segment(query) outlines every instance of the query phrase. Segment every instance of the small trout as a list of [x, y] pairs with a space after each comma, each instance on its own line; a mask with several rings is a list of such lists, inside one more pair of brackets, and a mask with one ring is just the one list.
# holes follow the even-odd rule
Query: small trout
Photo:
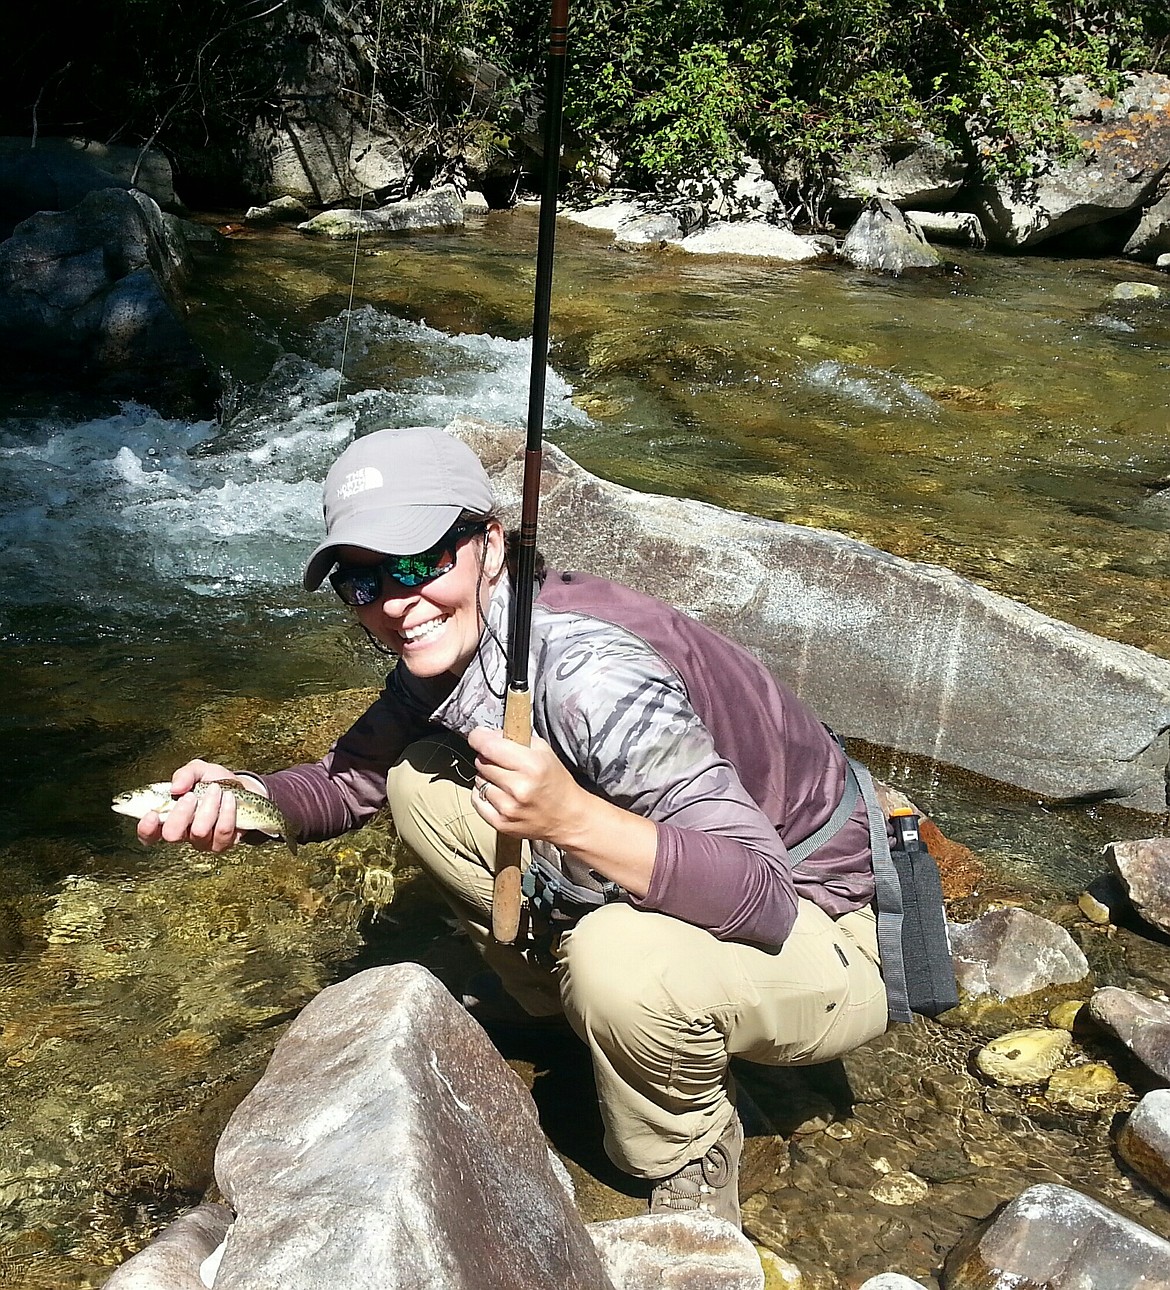
[[[217, 783], [226, 791], [230, 791], [236, 801], [236, 816], [237, 828], [245, 832], [260, 832], [272, 837], [281, 837], [292, 854], [296, 854], [295, 835], [281, 813], [270, 800], [245, 788], [239, 780], [233, 779], [198, 782], [190, 792], [198, 797], [206, 793], [213, 783]], [[169, 781], [148, 785], [118, 794], [112, 801], [113, 811], [139, 820], [152, 810], [164, 818], [181, 798], [173, 797]]]

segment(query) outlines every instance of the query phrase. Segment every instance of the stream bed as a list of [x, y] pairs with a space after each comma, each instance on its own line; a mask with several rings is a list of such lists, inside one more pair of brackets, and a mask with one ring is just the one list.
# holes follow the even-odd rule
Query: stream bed
[[[198, 753], [263, 770], [318, 753], [360, 708], [382, 669], [328, 596], [299, 589], [302, 555], [318, 539], [320, 479], [355, 430], [446, 421], [460, 412], [519, 427], [526, 409], [536, 215], [524, 208], [454, 233], [353, 244], [310, 241], [287, 229], [249, 233], [200, 253], [191, 320], [203, 344], [228, 373], [224, 423], [167, 421], [146, 407], [86, 408], [62, 400], [0, 409], [0, 536], [0, 685], [0, 1133], [0, 1286], [89, 1287], [207, 1188], [210, 1144], [295, 1012], [325, 985], [368, 964], [420, 956], [443, 975], [461, 964], [448, 921], [383, 826], [290, 856], [279, 847], [244, 850], [217, 864], [184, 849], [141, 850], [108, 799]], [[899, 282], [831, 266], [791, 268], [614, 249], [605, 237], [561, 221], [547, 403], [548, 436], [589, 470], [636, 489], [687, 496], [777, 519], [836, 529], [909, 558], [937, 563], [1079, 626], [1170, 658], [1169, 314], [1149, 303], [1112, 303], [1115, 283], [1159, 276], [1134, 264], [963, 254], [949, 274]], [[870, 761], [980, 857], [1005, 895], [1058, 907], [1098, 873], [1104, 842], [1146, 835], [1166, 823], [1100, 807], [1053, 808], [958, 773], [878, 750]]]

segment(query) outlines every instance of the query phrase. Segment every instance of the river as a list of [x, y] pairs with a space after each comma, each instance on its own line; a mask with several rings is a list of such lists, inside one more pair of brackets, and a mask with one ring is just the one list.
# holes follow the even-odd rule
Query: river
[[[141, 851], [108, 800], [122, 786], [167, 776], [176, 759], [195, 753], [273, 758], [319, 743], [318, 695], [377, 683], [379, 668], [327, 595], [299, 590], [300, 562], [319, 531], [319, 481], [341, 445], [358, 429], [447, 421], [458, 412], [520, 427], [526, 406], [535, 214], [525, 208], [449, 234], [351, 244], [310, 241], [287, 229], [249, 233], [200, 252], [191, 322], [211, 356], [229, 372], [225, 424], [167, 421], [143, 406], [93, 409], [63, 399], [0, 409], [2, 716], [0, 823], [0, 1285], [93, 1286], [165, 1219], [197, 1198], [206, 1176], [206, 1138], [257, 1072], [283, 1024], [318, 989], [367, 960], [409, 956], [426, 938], [399, 910], [379, 916], [368, 873], [342, 845], [296, 861], [271, 847], [217, 866], [183, 853]], [[1170, 656], [1170, 448], [1165, 397], [1170, 331], [1157, 306], [1110, 303], [1117, 282], [1158, 276], [1127, 263], [958, 254], [951, 273], [899, 282], [834, 266], [790, 267], [615, 249], [604, 236], [561, 221], [546, 422], [549, 436], [591, 471], [635, 488], [697, 498], [769, 517], [833, 528], [910, 558], [939, 563], [1078, 626]], [[1104, 840], [1147, 833], [1151, 822], [1100, 808], [1050, 811], [1024, 797], [892, 755], [879, 764], [1015, 884], [1072, 892], [1095, 873]], [[443, 934], [439, 912], [420, 913], [431, 937]]]

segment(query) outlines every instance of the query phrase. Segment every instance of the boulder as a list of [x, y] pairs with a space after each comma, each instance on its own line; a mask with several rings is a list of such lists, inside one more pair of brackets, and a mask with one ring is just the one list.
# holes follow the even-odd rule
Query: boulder
[[[1115, 100], [1092, 91], [1082, 78], [1070, 78], [1063, 91], [1071, 106], [1070, 128], [1080, 143], [1080, 155], [1067, 163], [1053, 157], [1037, 158], [1033, 178], [1023, 188], [1012, 178], [990, 180], [972, 193], [972, 203], [993, 246], [1016, 250], [1033, 248], [1059, 234], [1141, 209], [1170, 166], [1170, 78], [1150, 72], [1129, 75]], [[980, 148], [977, 125], [972, 144]]]
[[283, 223], [300, 223], [308, 218], [309, 210], [301, 199], [285, 194], [264, 205], [249, 207], [244, 215], [245, 223], [262, 226]]
[[626, 245], [643, 245], [679, 240], [685, 235], [687, 227], [699, 218], [698, 207], [676, 205], [671, 207], [645, 200], [618, 199], [579, 209], [568, 208], [561, 212], [566, 220], [594, 229], [613, 232], [616, 243]]
[[321, 235], [335, 239], [345, 239], [361, 235], [445, 229], [459, 227], [464, 223], [463, 201], [454, 185], [446, 185], [413, 198], [372, 210], [333, 210], [324, 212], [297, 226], [299, 232], [311, 235]]
[[1056, 1072], [1071, 1041], [1069, 1032], [1059, 1029], [1035, 1028], [1010, 1032], [993, 1040], [976, 1054], [975, 1063], [979, 1071], [992, 1082], [1001, 1086], [1025, 1086], [1044, 1082]]
[[1119, 1290], [1123, 1287], [1164, 1286], [1170, 1262], [1170, 1242], [1073, 1189], [1043, 1182], [1024, 1191], [985, 1228], [960, 1242], [946, 1261], [943, 1278], [944, 1290], [1005, 1290], [1009, 1287], [1026, 1287], [1030, 1290]]
[[922, 1283], [902, 1274], [894, 1272], [887, 1272], [869, 1278], [861, 1284], [858, 1290], [926, 1290]]
[[6, 232], [22, 220], [37, 212], [69, 210], [91, 192], [103, 188], [136, 188], [152, 197], [160, 207], [171, 208], [177, 205], [170, 163], [165, 154], [150, 148], [141, 149], [102, 144], [79, 138], [38, 138], [34, 146], [33, 139], [21, 137], [0, 137], [0, 225]]
[[1106, 857], [1113, 864], [1131, 903], [1141, 917], [1162, 931], [1170, 934], [1170, 838], [1161, 837], [1138, 840], [1113, 842], [1106, 849]]
[[678, 191], [684, 201], [698, 206], [704, 217], [717, 222], [742, 219], [765, 219], [781, 209], [782, 204], [778, 189], [764, 174], [761, 164], [755, 158], [745, 157], [737, 169], [723, 173], [708, 172], [680, 183]]
[[1155, 1089], [1145, 1095], [1123, 1125], [1117, 1140], [1118, 1151], [1123, 1160], [1138, 1174], [1170, 1200], [1170, 1089]]
[[1123, 254], [1142, 260], [1157, 261], [1161, 255], [1170, 252], [1170, 192], [1144, 210], [1137, 227], [1123, 247]]
[[106, 1290], [207, 1290], [200, 1274], [200, 1268], [215, 1252], [224, 1240], [232, 1221], [231, 1211], [220, 1204], [203, 1204], [171, 1223], [141, 1251], [122, 1264], [105, 1283]]
[[792, 262], [802, 262], [820, 258], [824, 253], [822, 247], [810, 239], [778, 226], [756, 221], [714, 223], [680, 239], [671, 239], [671, 243], [692, 254], [739, 256], [777, 259]]
[[[937, 759], [1053, 799], [1106, 798], [1155, 814], [1167, 811], [1168, 729], [1170, 725], [1170, 662], [1060, 623], [943, 568], [910, 562], [839, 534], [752, 517], [690, 500], [636, 492], [594, 477], [550, 444], [544, 452], [541, 544], [553, 567], [596, 571], [661, 597], [745, 644], [843, 735]], [[519, 514], [524, 434], [460, 418], [450, 426], [484, 458], [509, 523]]]
[[531, 1097], [480, 1028], [429, 972], [412, 963], [365, 971], [322, 992], [307, 1006], [280, 1041], [263, 1077], [235, 1111], [217, 1146], [215, 1169], [221, 1192], [236, 1214], [215, 1282], [216, 1290], [242, 1290], [261, 1285], [277, 1290], [343, 1286], [358, 1290], [428, 1287], [475, 1290], [523, 1286], [538, 1290], [610, 1290], [611, 1285], [575, 1206], [554, 1170]]
[[960, 192], [966, 179], [968, 166], [958, 148], [948, 141], [926, 132], [912, 140], [869, 145], [847, 154], [839, 163], [837, 175], [830, 180], [828, 196], [830, 203], [846, 212], [854, 211], [875, 197], [880, 196], [901, 207], [943, 205]]
[[990, 911], [971, 923], [950, 925], [950, 940], [957, 981], [961, 989], [971, 996], [995, 995], [1002, 999], [1027, 996], [1054, 986], [1071, 985], [1082, 981], [1089, 975], [1089, 966], [1084, 954], [1064, 929], [1044, 918], [1020, 908], [1005, 908]]
[[1170, 1004], [1156, 1001], [1134, 992], [1116, 987], [1105, 987], [1094, 992], [1090, 1000], [1090, 1013], [1097, 1022], [1115, 1035], [1155, 1074], [1163, 1080], [1170, 1082]]
[[906, 209], [905, 213], [908, 221], [917, 226], [927, 240], [933, 242], [944, 242], [981, 247], [986, 245], [986, 236], [977, 215], [970, 212], [952, 212]]
[[652, 1215], [591, 1224], [588, 1229], [604, 1268], [616, 1290], [764, 1290], [765, 1278], [760, 1258], [751, 1242], [730, 1222], [704, 1213], [680, 1215]]
[[841, 258], [857, 268], [881, 271], [897, 276], [910, 269], [936, 268], [941, 264], [941, 257], [927, 242], [920, 228], [890, 201], [883, 197], [874, 197], [868, 201], [843, 241], [839, 253]]
[[654, 212], [648, 212], [621, 222], [615, 232], [615, 242], [619, 245], [637, 245], [658, 244], [682, 238], [684, 234], [682, 223], [674, 213], [665, 210]]
[[33, 374], [112, 397], [140, 399], [168, 414], [200, 417], [212, 414], [218, 385], [186, 329], [180, 291], [185, 269], [185, 250], [153, 200], [144, 194], [114, 187], [92, 191], [68, 211], [33, 215], [21, 223], [0, 250], [0, 374], [9, 381], [25, 381]]
[[[245, 138], [239, 159], [244, 190], [263, 203], [288, 194], [311, 206], [322, 207], [372, 194], [380, 201], [402, 196], [405, 191], [409, 171], [402, 140], [394, 131], [371, 122], [367, 104], [350, 108], [348, 98], [338, 95], [338, 86], [362, 84], [370, 75], [366, 58], [372, 48], [363, 35], [347, 39], [332, 27], [339, 21], [343, 28], [350, 19], [331, 14], [314, 31], [310, 58], [314, 64], [284, 84], [275, 116], [256, 125]], [[293, 16], [290, 21], [306, 21], [305, 16]]]
[[1111, 293], [1111, 299], [1124, 301], [1141, 300], [1160, 300], [1162, 295], [1162, 289], [1159, 285], [1151, 283], [1126, 281], [1116, 284]]

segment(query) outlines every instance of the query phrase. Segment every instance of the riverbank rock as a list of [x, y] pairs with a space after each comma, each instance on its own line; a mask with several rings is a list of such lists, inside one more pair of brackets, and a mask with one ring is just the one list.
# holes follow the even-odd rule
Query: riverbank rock
[[901, 207], [944, 205], [962, 190], [969, 165], [954, 145], [927, 132], [915, 139], [869, 145], [848, 154], [838, 163], [838, 173], [830, 180], [828, 194], [830, 203], [847, 213], [856, 210], [874, 197], [881, 197]]
[[788, 229], [757, 221], [715, 223], [679, 239], [671, 239], [671, 243], [692, 254], [737, 256], [776, 259], [795, 263], [813, 260], [824, 255], [823, 248], [811, 239], [799, 235]]
[[590, 1224], [588, 1230], [602, 1263], [615, 1290], [764, 1290], [765, 1278], [760, 1258], [749, 1240], [731, 1223], [708, 1214], [654, 1215]]
[[906, 219], [917, 226], [928, 241], [939, 241], [981, 247], [986, 245], [986, 235], [977, 216], [970, 212], [933, 211], [914, 209], [905, 209]]
[[1027, 1286], [1031, 1290], [1119, 1290], [1123, 1287], [1166, 1286], [1170, 1257], [1170, 1243], [1077, 1191], [1053, 1184], [1041, 1184], [1024, 1190], [978, 1237], [961, 1243], [946, 1262], [943, 1283], [947, 1290], [1005, 1290], [1010, 1286]]
[[92, 191], [68, 211], [37, 214], [23, 221], [0, 249], [0, 375], [13, 384], [46, 377], [75, 389], [150, 403], [167, 415], [211, 416], [219, 386], [186, 329], [180, 289], [185, 270], [185, 248], [177, 241], [155, 202], [145, 194], [116, 188]]
[[911, 269], [935, 268], [941, 264], [941, 257], [926, 241], [920, 228], [886, 197], [873, 197], [866, 204], [847, 234], [839, 252], [841, 257], [856, 268], [875, 270], [897, 276]]
[[203, 1204], [171, 1223], [151, 1243], [116, 1270], [105, 1283], [105, 1290], [206, 1290], [206, 1284], [200, 1275], [200, 1268], [220, 1247], [232, 1222], [232, 1211], [220, 1204]]
[[244, 216], [246, 224], [263, 226], [281, 223], [299, 223], [309, 218], [309, 209], [302, 200], [290, 195], [283, 195], [264, 205], [249, 207]]
[[1144, 920], [1170, 935], [1170, 838], [1161, 837], [1138, 840], [1113, 842], [1106, 849], [1106, 857], [1114, 866], [1132, 905]]
[[311, 235], [321, 235], [335, 239], [353, 238], [359, 235], [446, 229], [458, 227], [464, 223], [463, 201], [454, 185], [446, 185], [416, 197], [373, 210], [350, 210], [342, 209], [326, 211], [297, 226], [299, 232]]
[[667, 207], [659, 203], [642, 200], [616, 200], [581, 209], [566, 208], [561, 214], [570, 221], [594, 229], [612, 232], [616, 243], [629, 246], [655, 244], [667, 241], [676, 241], [684, 237], [689, 226], [696, 222], [699, 216], [699, 209], [686, 206]]
[[[973, 208], [979, 216], [992, 246], [1016, 250], [1036, 247], [1054, 236], [1138, 210], [1153, 192], [1170, 164], [1170, 77], [1149, 72], [1129, 75], [1115, 99], [1106, 98], [1090, 88], [1083, 78], [1070, 78], [1062, 91], [1070, 106], [1070, 127], [1079, 142], [1081, 155], [1067, 163], [1053, 158], [1039, 159], [1031, 181], [1022, 189], [1014, 179], [993, 180], [971, 194]], [[978, 126], [972, 128], [972, 146], [980, 148]]]
[[1170, 1089], [1156, 1089], [1146, 1094], [1124, 1124], [1118, 1136], [1118, 1151], [1123, 1160], [1137, 1173], [1161, 1192], [1165, 1197], [1170, 1198]]
[[1141, 260], [1158, 262], [1160, 256], [1170, 251], [1170, 191], [1144, 210], [1137, 227], [1123, 247], [1123, 254]]
[[370, 1284], [367, 1269], [378, 1268], [379, 1287], [430, 1285], [483, 1290], [521, 1285], [537, 1290], [611, 1290], [592, 1242], [553, 1166], [531, 1098], [479, 1027], [429, 972], [411, 963], [368, 970], [317, 995], [278, 1044], [264, 1076], [233, 1114], [216, 1150], [216, 1177], [225, 1199], [236, 1214], [216, 1280], [217, 1290], [244, 1290], [249, 1287], [358, 1286]]
[[[1170, 662], [1063, 624], [940, 567], [913, 563], [832, 532], [760, 519], [689, 500], [636, 492], [594, 477], [550, 444], [544, 452], [542, 546], [553, 567], [597, 572], [661, 597], [747, 645], [842, 735], [936, 759], [1051, 798], [1106, 798], [1153, 813], [1166, 812], [1170, 717]], [[509, 523], [518, 515], [523, 465], [523, 434], [460, 418], [449, 426], [484, 458]]]
[[950, 925], [950, 940], [957, 981], [961, 989], [971, 996], [996, 995], [1003, 1000], [1032, 995], [1055, 986], [1073, 985], [1084, 981], [1089, 973], [1088, 961], [1067, 931], [1046, 919], [1021, 908], [1005, 908], [990, 911], [971, 923]]
[[1170, 1083], [1170, 1004], [1153, 1000], [1135, 992], [1115, 987], [1106, 987], [1096, 991], [1090, 1000], [1090, 1013], [1095, 1020], [1115, 1035], [1155, 1074]]
[[35, 141], [22, 137], [0, 137], [0, 228], [6, 236], [18, 222], [37, 212], [69, 210], [91, 192], [103, 188], [137, 189], [149, 195], [162, 209], [173, 209], [178, 205], [169, 158], [157, 150], [107, 145], [80, 138], [40, 137]]
[[999, 1085], [1015, 1087], [1042, 1083], [1053, 1075], [1060, 1065], [1071, 1041], [1071, 1036], [1066, 1030], [1034, 1028], [1010, 1032], [993, 1040], [976, 1054], [975, 1063], [979, 1071], [992, 1082]]

